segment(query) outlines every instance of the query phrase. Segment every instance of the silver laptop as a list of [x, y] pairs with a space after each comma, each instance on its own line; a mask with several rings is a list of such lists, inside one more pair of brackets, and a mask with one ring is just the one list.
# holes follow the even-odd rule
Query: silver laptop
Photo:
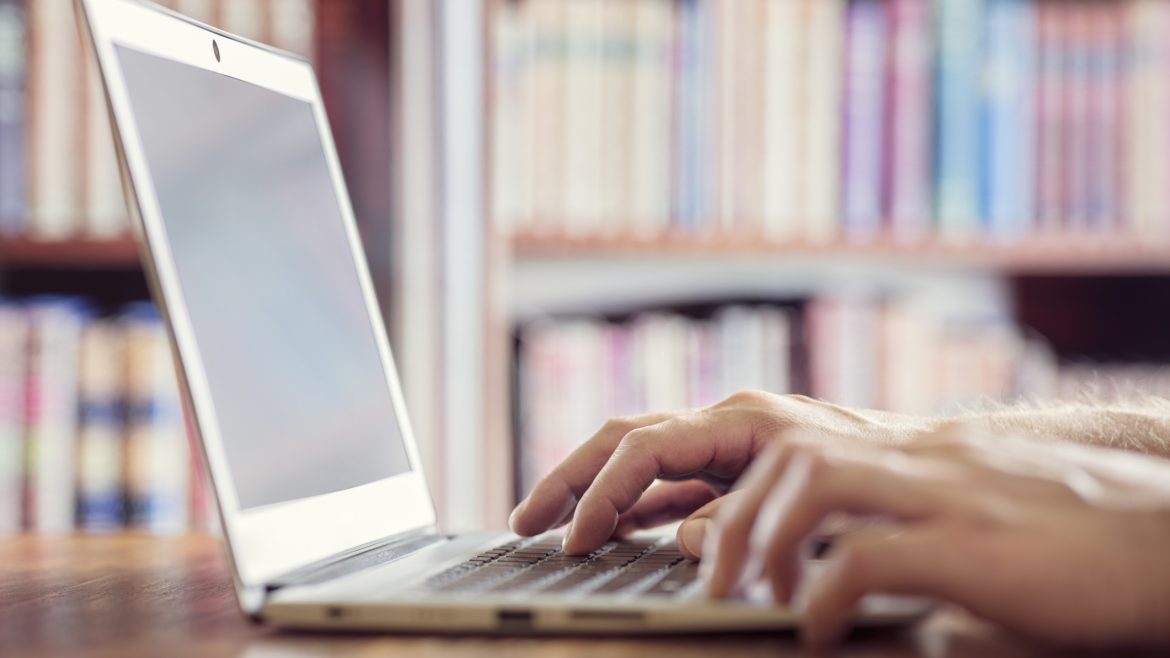
[[[313, 70], [305, 60], [222, 32], [138, 0], [80, 0], [108, 94], [133, 211], [138, 215], [146, 264], [159, 306], [164, 309], [216, 493], [241, 607], [254, 618], [287, 627], [519, 633], [612, 631], [701, 632], [790, 628], [795, 615], [760, 600], [717, 602], [704, 599], [696, 570], [667, 539], [611, 543], [587, 557], [565, 556], [555, 535], [524, 539], [506, 533], [440, 534], [367, 270]], [[898, 623], [920, 615], [921, 605], [896, 599], [868, 599], [859, 615], [862, 623]]]

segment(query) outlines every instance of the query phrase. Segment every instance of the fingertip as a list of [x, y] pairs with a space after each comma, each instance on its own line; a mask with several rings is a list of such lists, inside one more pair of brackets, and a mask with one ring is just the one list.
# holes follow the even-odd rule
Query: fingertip
[[523, 514], [523, 510], [527, 502], [527, 498], [518, 504], [511, 512], [508, 519], [508, 526], [513, 533], [524, 536], [525, 533], [521, 531], [526, 529], [523, 525], [522, 520]]
[[705, 517], [682, 522], [677, 531], [677, 544], [684, 556], [693, 561], [701, 560], [709, 522]]

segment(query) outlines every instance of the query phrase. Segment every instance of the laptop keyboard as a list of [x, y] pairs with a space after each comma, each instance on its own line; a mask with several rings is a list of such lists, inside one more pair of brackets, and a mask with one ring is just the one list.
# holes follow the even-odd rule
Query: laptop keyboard
[[428, 578], [418, 589], [423, 592], [461, 595], [504, 594], [563, 594], [567, 595], [598, 594], [623, 596], [630, 595], [656, 597], [676, 596], [688, 591], [698, 580], [698, 564], [685, 559], [673, 544], [653, 540], [610, 542], [587, 556], [567, 556], [561, 550], [559, 536], [510, 542], [484, 552]]

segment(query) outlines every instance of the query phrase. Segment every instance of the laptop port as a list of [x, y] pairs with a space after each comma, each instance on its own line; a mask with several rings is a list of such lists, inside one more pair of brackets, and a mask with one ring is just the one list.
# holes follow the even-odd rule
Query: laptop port
[[533, 614], [531, 610], [502, 610], [497, 613], [498, 624], [501, 629], [516, 630], [525, 630], [532, 628]]

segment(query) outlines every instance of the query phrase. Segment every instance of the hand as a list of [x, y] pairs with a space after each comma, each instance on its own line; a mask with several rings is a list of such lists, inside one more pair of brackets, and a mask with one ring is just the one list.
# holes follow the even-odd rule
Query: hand
[[[896, 448], [835, 445], [796, 437], [771, 445], [745, 476], [739, 496], [721, 509], [706, 540], [704, 567], [711, 596], [726, 597], [747, 583], [764, 579], [778, 602], [795, 602], [804, 612], [804, 635], [813, 644], [829, 643], [843, 631], [855, 602], [868, 593], [923, 595], [955, 603], [975, 614], [1036, 639], [1065, 644], [1112, 646], [1170, 642], [1170, 462], [1120, 451], [1006, 437], [983, 437], [968, 429], [956, 429]], [[872, 525], [836, 538], [817, 579], [801, 582], [801, 549], [825, 518], [837, 512], [870, 519]]]
[[[572, 520], [563, 545], [567, 553], [582, 554], [593, 551], [614, 535], [688, 517], [679, 530], [679, 545], [691, 558], [698, 558], [707, 519], [727, 500], [718, 497], [727, 490], [765, 446], [786, 431], [798, 427], [825, 439], [896, 443], [928, 428], [924, 419], [877, 412], [849, 410], [801, 396], [743, 392], [707, 408], [611, 420], [547, 476], [514, 511], [509, 522], [515, 533], [532, 536]], [[658, 478], [665, 481], [646, 492]]]

